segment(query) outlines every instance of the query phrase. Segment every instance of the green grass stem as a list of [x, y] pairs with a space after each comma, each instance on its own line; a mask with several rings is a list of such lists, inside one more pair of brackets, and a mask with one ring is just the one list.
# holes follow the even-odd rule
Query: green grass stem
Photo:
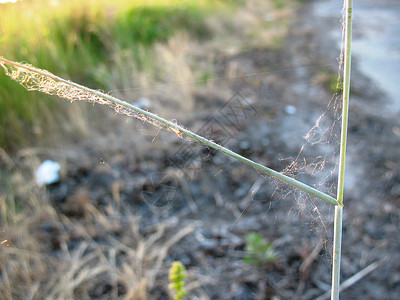
[[343, 206], [338, 205], [335, 206], [334, 229], [333, 255], [332, 279], [331, 290], [331, 300], [339, 300], [340, 284], [340, 274], [341, 256], [342, 226]]
[[[7, 75], [20, 82], [23, 86], [29, 90], [37, 90], [73, 101], [74, 96], [79, 98], [75, 100], [83, 100], [95, 103], [110, 105], [118, 112], [127, 114], [149, 122], [160, 127], [165, 127], [173, 131], [179, 135], [183, 134], [201, 143], [224, 153], [267, 174], [308, 194], [331, 204], [337, 205], [338, 201], [332, 197], [295, 179], [260, 164], [238, 154], [216, 143], [161, 117], [100, 91], [91, 89], [68, 80], [59, 77], [47, 71], [38, 69], [29, 65], [17, 63], [0, 57], [0, 63], [6, 71]], [[12, 70], [8, 69], [6, 65], [10, 65]]]
[[341, 248], [342, 238], [342, 226], [343, 206], [343, 202], [345, 167], [345, 162], [347, 139], [348, 118], [350, 87], [351, 59], [352, 26], [353, 1], [351, 0], [345, 0], [345, 28], [344, 61], [343, 92], [343, 99], [342, 116], [341, 131], [340, 152], [338, 181], [337, 200], [339, 204], [335, 207], [334, 230], [333, 253], [332, 283], [331, 300], [339, 300], [340, 278]]

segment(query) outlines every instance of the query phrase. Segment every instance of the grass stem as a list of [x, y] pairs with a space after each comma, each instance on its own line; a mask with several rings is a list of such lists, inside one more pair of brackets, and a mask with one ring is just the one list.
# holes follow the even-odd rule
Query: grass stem
[[[140, 118], [158, 126], [167, 128], [173, 131], [179, 135], [183, 134], [201, 143], [224, 153], [267, 174], [308, 194], [331, 204], [337, 205], [338, 201], [332, 197], [320, 191], [297, 180], [260, 164], [238, 154], [181, 126], [140, 108], [100, 91], [91, 89], [65, 79], [59, 77], [47, 71], [36, 68], [29, 65], [17, 63], [0, 57], [0, 63], [4, 68], [9, 76], [16, 80], [29, 90], [37, 90], [73, 101], [75, 95], [79, 96], [81, 100], [113, 106], [117, 112], [121, 112], [130, 115], [138, 114]], [[10, 65], [14, 70], [11, 71], [7, 69], [6, 64]]]
[[342, 230], [342, 224], [343, 206], [337, 205], [335, 207], [334, 230], [333, 254], [333, 260], [332, 279], [331, 300], [339, 300], [340, 276], [341, 252]]
[[348, 118], [350, 87], [351, 59], [352, 24], [353, 4], [353, 0], [345, 0], [345, 26], [344, 59], [343, 91], [343, 100], [342, 115], [341, 132], [340, 151], [337, 200], [339, 204], [335, 208], [334, 230], [333, 253], [332, 283], [331, 300], [339, 300], [340, 278], [341, 246], [342, 240], [343, 198], [344, 188], [345, 162], [347, 139]]

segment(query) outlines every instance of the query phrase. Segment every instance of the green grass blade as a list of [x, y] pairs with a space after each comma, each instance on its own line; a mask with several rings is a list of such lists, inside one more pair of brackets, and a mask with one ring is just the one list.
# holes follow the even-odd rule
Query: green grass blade
[[331, 204], [338, 205], [337, 200], [330, 196], [295, 179], [285, 175], [242, 156], [220, 145], [174, 123], [119, 99], [97, 90], [94, 90], [59, 77], [47, 71], [36, 68], [32, 66], [11, 61], [4, 58], [0, 57], [0, 63], [8, 75], [29, 90], [36, 90], [60, 97], [71, 101], [81, 100], [111, 106], [116, 112], [126, 114], [148, 122], [160, 128], [166, 128], [176, 133], [180, 136], [183, 134], [197, 141], [222, 152], [271, 176], [283, 182], [293, 186], [310, 195], [318, 198]]

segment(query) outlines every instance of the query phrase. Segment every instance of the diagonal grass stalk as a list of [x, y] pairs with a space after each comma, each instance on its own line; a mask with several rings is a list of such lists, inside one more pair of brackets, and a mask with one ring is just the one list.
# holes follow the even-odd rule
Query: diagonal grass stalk
[[139, 118], [161, 128], [166, 128], [176, 133], [180, 136], [183, 134], [201, 143], [224, 153], [267, 174], [308, 194], [331, 204], [337, 205], [338, 201], [332, 197], [318, 190], [299, 181], [253, 161], [234, 152], [185, 128], [145, 110], [97, 90], [94, 90], [70, 81], [59, 77], [47, 71], [36, 68], [29, 65], [15, 62], [0, 57], [0, 63], [5, 70], [6, 74], [29, 90], [36, 90], [60, 97], [71, 101], [80, 100], [112, 106], [118, 112]]
[[337, 200], [339, 204], [335, 206], [334, 229], [333, 254], [332, 283], [331, 300], [339, 300], [340, 276], [341, 250], [342, 236], [343, 203], [344, 184], [345, 166], [345, 162], [347, 139], [348, 118], [350, 87], [351, 59], [352, 26], [353, 2], [352, 0], [345, 0], [345, 27], [344, 60], [343, 92], [343, 99], [342, 116], [341, 131], [340, 152], [338, 181]]

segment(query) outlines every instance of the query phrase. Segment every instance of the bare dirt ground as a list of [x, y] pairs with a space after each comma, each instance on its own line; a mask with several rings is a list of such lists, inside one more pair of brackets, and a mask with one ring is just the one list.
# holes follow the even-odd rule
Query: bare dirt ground
[[[330, 284], [333, 207], [319, 200], [312, 199], [218, 153], [176, 137], [170, 142], [171, 133], [155, 131], [145, 138], [145, 153], [137, 157], [142, 146], [128, 141], [117, 132], [93, 144], [89, 140], [81, 149], [65, 154], [61, 181], [48, 187], [47, 194], [63, 225], [45, 219], [39, 227], [31, 230], [45, 243], [46, 251], [56, 259], [60, 253], [96, 253], [97, 249], [103, 249], [104, 261], [113, 261], [116, 267], [129, 265], [130, 249], [136, 249], [135, 255], [142, 257], [141, 263], [132, 267], [132, 284], [139, 287], [130, 299], [145, 299], [139, 286], [147, 284], [147, 299], [167, 299], [167, 268], [173, 260], [180, 260], [187, 268], [188, 299], [315, 299], [328, 290]], [[323, 34], [333, 25], [322, 18], [310, 18], [310, 2], [299, 12], [281, 48], [274, 50], [261, 48], [249, 49], [237, 55], [222, 55], [215, 61], [215, 71], [223, 78], [233, 68], [236, 74], [259, 74], [254, 76], [241, 76], [215, 84], [232, 92], [225, 98], [216, 93], [199, 93], [196, 97], [194, 114], [181, 123], [248, 157], [275, 169], [296, 175], [299, 179], [335, 195], [338, 123], [333, 123], [337, 109], [331, 102], [332, 94], [327, 87], [324, 71], [336, 72], [339, 49], [329, 36]], [[367, 75], [360, 71], [355, 56], [351, 98], [348, 158], [343, 235], [342, 281], [346, 280], [376, 261], [378, 267], [342, 292], [341, 299], [397, 299], [400, 294], [400, 248], [398, 236], [400, 208], [400, 159], [398, 153], [400, 145], [400, 122], [397, 114], [384, 114], [370, 107], [390, 100]], [[244, 263], [246, 233], [257, 231], [273, 243], [278, 259], [265, 266]], [[130, 283], [117, 276], [114, 280], [99, 273], [95, 279], [83, 287], [82, 299], [108, 299], [113, 296], [125, 297]], [[314, 131], [308, 143], [304, 138], [319, 117], [325, 113], [319, 128]], [[129, 233], [148, 241], [142, 244], [136, 239], [129, 240]], [[100, 211], [109, 219], [96, 218]], [[146, 272], [146, 268], [153, 268], [156, 273]], [[112, 143], [113, 149], [103, 147]], [[137, 227], [132, 229], [132, 218]], [[302, 144], [304, 149], [298, 157]], [[160, 265], [154, 264], [160, 258]]]

